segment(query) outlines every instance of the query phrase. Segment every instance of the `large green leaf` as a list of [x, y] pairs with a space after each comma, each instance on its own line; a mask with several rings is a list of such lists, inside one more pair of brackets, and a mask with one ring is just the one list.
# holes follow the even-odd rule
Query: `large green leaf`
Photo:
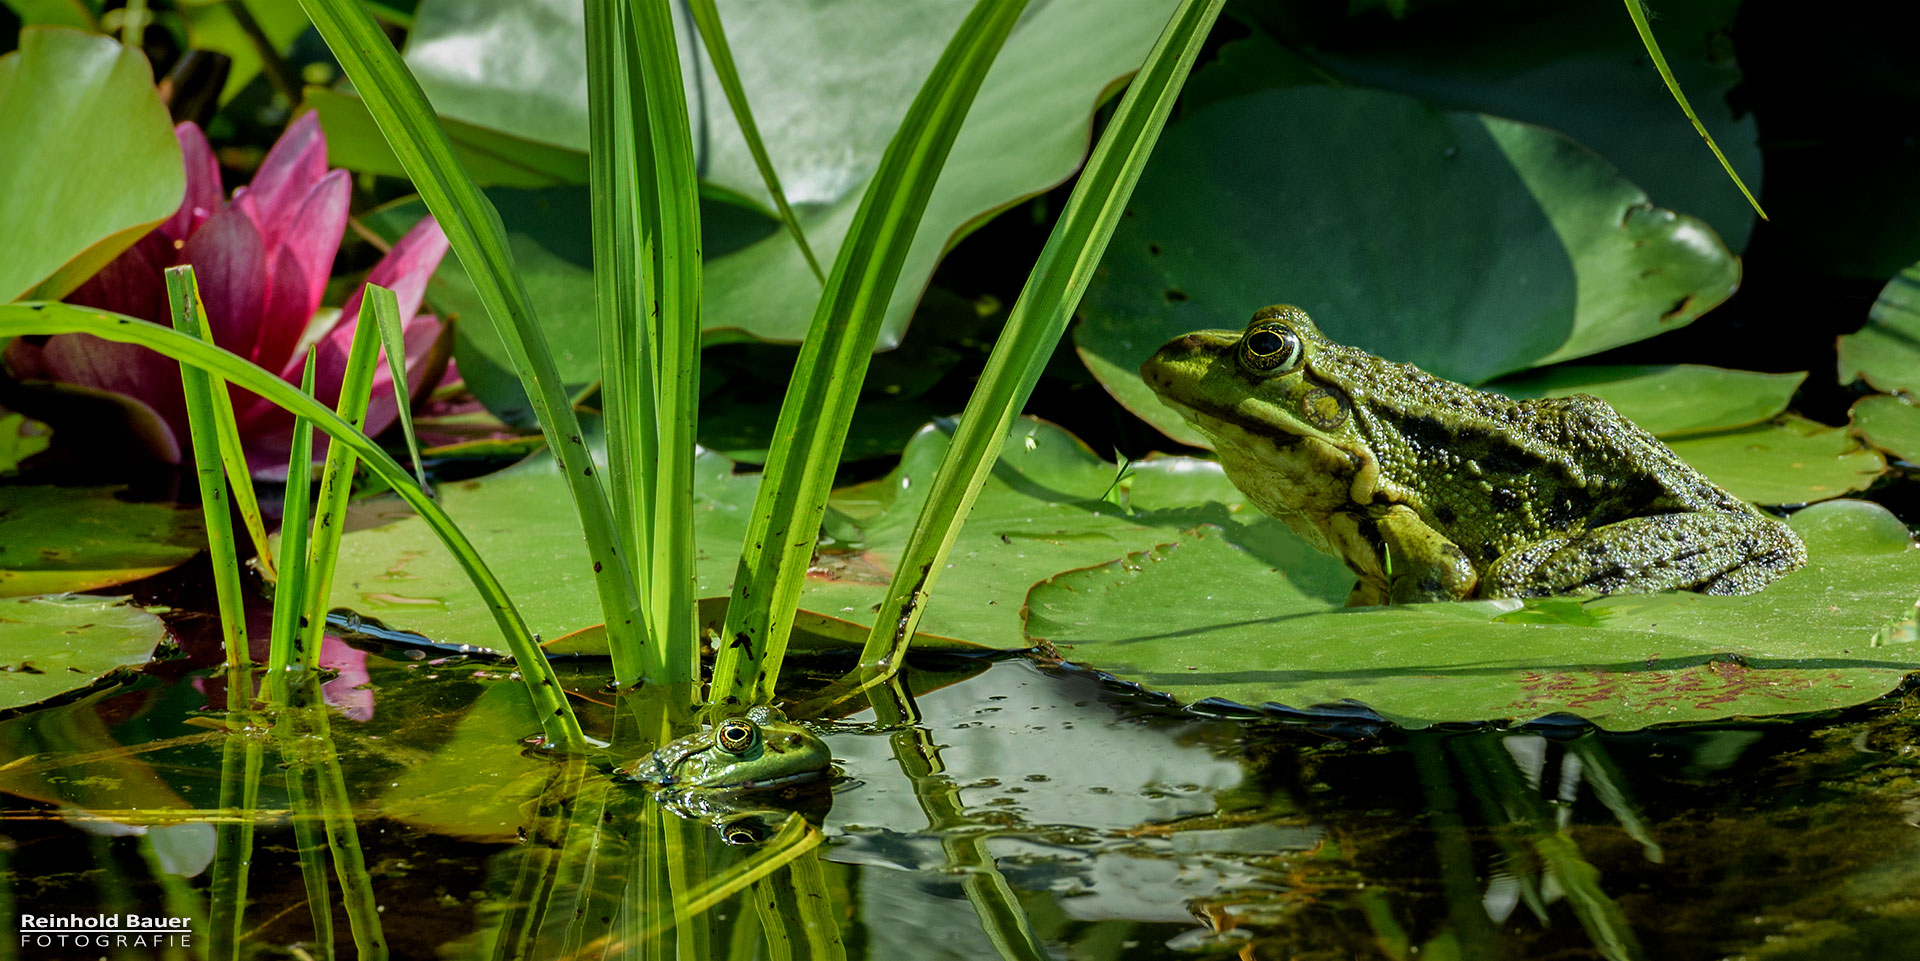
[[[1235, 540], [1332, 602], [1344, 599], [1353, 582], [1342, 564], [1294, 539], [1281, 524], [1247, 508], [1215, 464], [1191, 458], [1156, 458], [1132, 466], [1126, 507], [1104, 501], [1120, 472], [1057, 426], [1022, 420], [1010, 432], [997, 468], [983, 487], [919, 628], [925, 634], [1006, 648], [1020, 647], [1020, 600], [1031, 585], [1060, 572], [1103, 562], [1168, 541], [1197, 523], [1219, 524]], [[503, 581], [535, 630], [550, 639], [595, 626], [599, 614], [582, 601], [590, 572], [552, 460], [542, 455], [493, 476], [444, 486], [439, 499], [487, 557], [514, 559], [499, 565]], [[364, 519], [344, 537], [331, 603], [440, 641], [494, 646], [495, 630], [458, 569], [444, 558], [424, 525], [410, 517], [386, 523]], [[882, 479], [836, 492], [822, 547], [801, 596], [802, 609], [831, 619], [868, 625], [946, 446], [948, 435], [927, 427], [910, 443], [899, 468]], [[708, 453], [698, 463], [695, 507], [699, 592], [709, 598], [727, 595], [758, 478], [734, 474], [727, 460]]]
[[[1603, 156], [1660, 205], [1701, 217], [1736, 251], [1743, 249], [1755, 218], [1752, 209], [1687, 124], [1647, 58], [1632, 22], [1618, 0], [1564, 0], [1549, 4], [1505, 3], [1431, 5], [1401, 20], [1371, 19], [1318, 38], [1309, 54], [1318, 67], [1348, 81], [1418, 96], [1437, 106], [1495, 114], [1560, 130]], [[1740, 0], [1697, 0], [1656, 6], [1653, 26], [1664, 54], [1707, 129], [1748, 184], [1758, 186], [1761, 162], [1753, 114], [1737, 110], [1728, 95], [1743, 79], [1727, 38]], [[1245, 64], [1240, 76], [1252, 81], [1274, 61], [1272, 41], [1256, 34], [1222, 56]]]
[[1628, 366], [1594, 365], [1563, 365], [1507, 377], [1488, 387], [1515, 399], [1564, 396], [1580, 393], [1597, 395], [1637, 425], [1658, 436], [1666, 437], [1746, 427], [1781, 414], [1806, 376], [1805, 372], [1767, 373], [1681, 364]]
[[53, 298], [67, 293], [180, 206], [185, 187], [183, 161], [165, 106], [158, 99], [146, 57], [108, 38], [63, 28], [47, 27], [21, 30], [18, 51], [0, 58], [0, 225], [0, 303], [32, 293]]
[[1861, 379], [1878, 390], [1891, 393], [1920, 394], [1920, 263], [1904, 269], [1884, 286], [1870, 309], [1868, 322], [1858, 331], [1838, 338], [1839, 380], [1843, 385]]
[[1732, 293], [1739, 265], [1703, 223], [1659, 209], [1603, 160], [1554, 131], [1484, 115], [1442, 111], [1400, 95], [1353, 89], [1296, 87], [1266, 90], [1204, 106], [1169, 128], [1135, 195], [1132, 218], [1122, 224], [1086, 303], [1075, 339], [1087, 364], [1123, 404], [1180, 440], [1193, 438], [1137, 379], [1137, 366], [1170, 337], [1200, 328], [1240, 328], [1255, 308], [1280, 301], [1305, 307], [1334, 339], [1468, 383], [1625, 344], [1685, 324]]
[[1669, 445], [1694, 467], [1737, 496], [1760, 504], [1798, 504], [1830, 499], [1867, 488], [1887, 468], [1884, 459], [1878, 452], [1860, 447], [1844, 428], [1830, 427], [1789, 414], [1774, 421], [1740, 429], [1676, 438]]
[[197, 511], [179, 509], [170, 504], [138, 503], [117, 499], [114, 487], [72, 488], [48, 486], [0, 485], [0, 597], [90, 590], [151, 576], [173, 568], [205, 548], [204, 528]]
[[87, 686], [115, 670], [144, 664], [167, 632], [159, 618], [118, 598], [54, 595], [0, 599], [0, 710], [12, 710]]
[[1750, 597], [1712, 597], [1681, 593], [1595, 599], [1501, 600], [1341, 610], [1272, 576], [1264, 562], [1207, 528], [1174, 544], [1052, 579], [1029, 594], [1026, 630], [1031, 639], [1051, 643], [1062, 657], [1191, 704], [1213, 698], [1251, 707], [1274, 703], [1296, 711], [1357, 700], [1394, 723], [1416, 728], [1446, 722], [1528, 720], [1564, 711], [1617, 731], [1655, 724], [1815, 711], [1862, 703], [1893, 689], [1908, 671], [1920, 670], [1920, 645], [1912, 641], [1916, 598], [1920, 598], [1920, 558], [1903, 523], [1875, 504], [1842, 500], [1808, 509], [1792, 520], [1810, 550], [1809, 565]]
[[[894, 128], [967, 7], [929, 0], [833, 0], [804, 4], [721, 0], [719, 9], [769, 153], [812, 245], [823, 264], [831, 261]], [[1175, 4], [1170, 0], [1059, 0], [1035, 7], [1018, 25], [979, 94], [925, 214], [888, 310], [880, 346], [895, 345], [934, 266], [947, 245], [991, 215], [1070, 176], [1088, 149], [1092, 109], [1115, 81], [1137, 68]], [[424, 2], [409, 39], [407, 60], [443, 116], [541, 143], [584, 151], [587, 137], [584, 63], [578, 2], [479, 3]], [[717, 336], [800, 341], [822, 286], [793, 241], [770, 217], [729, 239], [708, 237], [703, 322]], [[700, 157], [704, 182], [721, 192], [772, 209], [765, 186], [709, 66], [703, 64], [693, 118], [706, 146]], [[575, 226], [556, 220], [552, 229], [586, 231], [584, 212]], [[543, 316], [565, 341], [565, 320]], [[683, 57], [700, 47], [682, 36]]]
[[1851, 427], [1854, 433], [1876, 448], [1889, 452], [1910, 463], [1920, 463], [1920, 409], [1894, 395], [1874, 395], [1857, 400], [1850, 412]]

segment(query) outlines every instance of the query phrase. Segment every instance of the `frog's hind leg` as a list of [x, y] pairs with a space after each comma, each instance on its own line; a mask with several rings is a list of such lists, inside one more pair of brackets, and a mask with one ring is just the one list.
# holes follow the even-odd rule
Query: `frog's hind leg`
[[1805, 562], [1805, 548], [1787, 526], [1754, 513], [1698, 512], [1632, 518], [1575, 535], [1549, 538], [1526, 545], [1497, 558], [1482, 580], [1482, 597], [1537, 596], [1576, 593], [1650, 593], [1669, 590], [1686, 590], [1712, 594], [1749, 594]]

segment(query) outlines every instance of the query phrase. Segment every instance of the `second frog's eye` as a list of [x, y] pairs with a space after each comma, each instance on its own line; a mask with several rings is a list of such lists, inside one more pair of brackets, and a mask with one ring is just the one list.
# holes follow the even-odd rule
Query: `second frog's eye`
[[721, 722], [716, 731], [716, 740], [719, 747], [726, 751], [736, 754], [744, 753], [753, 747], [757, 738], [757, 727], [749, 721], [738, 718], [732, 718]]
[[1288, 372], [1299, 366], [1303, 353], [1298, 335], [1290, 328], [1281, 324], [1265, 324], [1249, 330], [1243, 338], [1240, 351], [1243, 364], [1250, 369], [1261, 373]]

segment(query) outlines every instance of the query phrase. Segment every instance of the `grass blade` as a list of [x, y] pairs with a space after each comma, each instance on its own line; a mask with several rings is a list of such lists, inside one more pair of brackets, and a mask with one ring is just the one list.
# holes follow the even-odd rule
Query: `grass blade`
[[687, 7], [722, 86], [732, 112], [780, 216], [815, 276], [824, 283], [825, 276], [786, 197], [756, 124], [721, 24], [719, 13], [713, 0], [688, 0]]
[[418, 85], [383, 32], [357, 0], [300, 0], [302, 6], [353, 84], [427, 206], [442, 227], [494, 323], [571, 491], [585, 534], [610, 643], [636, 649], [645, 642], [633, 565], [638, 562], [621, 550], [606, 492], [594, 474], [594, 465], [523, 282], [515, 267], [498, 212], [458, 162], [450, 141]]
[[431, 494], [411, 414], [412, 400], [405, 371], [405, 346], [401, 320], [397, 308], [391, 311], [375, 310], [373, 315], [384, 351], [396, 395], [398, 415], [417, 480], [422, 488]]
[[699, 316], [702, 270], [698, 186], [670, 0], [633, 0], [629, 79], [634, 122], [645, 121], [646, 137], [634, 137], [635, 156], [652, 176], [640, 182], [636, 196], [640, 234], [650, 258], [642, 264], [652, 270], [652, 324], [658, 468], [654, 473], [647, 600], [663, 630], [654, 640], [661, 648], [661, 683], [684, 683], [699, 677], [699, 646], [692, 502], [701, 340]]
[[277, 582], [278, 574], [264, 520], [252, 481], [251, 469], [246, 457], [230, 399], [226, 402], [213, 404], [214, 426], [218, 432], [220, 457], [236, 507], [255, 550], [259, 573], [268, 582]]
[[[652, 555], [653, 466], [658, 461], [657, 400], [652, 385], [653, 358], [647, 307], [656, 299], [636, 207], [652, 179], [646, 158], [637, 154], [629, 58], [631, 22], [627, 0], [587, 0], [585, 7], [589, 97], [589, 166], [596, 310], [601, 362], [601, 405], [607, 437], [610, 497], [614, 522], [628, 557], [645, 559]], [[615, 682], [626, 685], [641, 671], [652, 675], [665, 669], [655, 650], [637, 651], [609, 637]], [[641, 605], [646, 637], [660, 638], [662, 633], [652, 604]]]
[[1006, 434], [1031, 393], [1100, 262], [1175, 101], [1225, 0], [1187, 0], [1177, 9], [1131, 84], [1094, 150], [1012, 311], [965, 409], [913, 527], [862, 652], [862, 685], [896, 671], [933, 585], [980, 490], [996, 462]]
[[[303, 671], [316, 670], [356, 459], [346, 445], [334, 444], [330, 446], [323, 471], [313, 530], [308, 546], [307, 579], [303, 594], [304, 615], [301, 619], [296, 649]], [[358, 432], [364, 430], [379, 349], [378, 324], [356, 323], [335, 412]], [[362, 304], [376, 316], [389, 313], [398, 326], [398, 299], [392, 290], [368, 283]]]
[[206, 371], [265, 399], [299, 417], [307, 418], [337, 444], [345, 445], [414, 510], [444, 544], [474, 586], [507, 641], [549, 743], [570, 750], [584, 749], [586, 742], [548, 662], [512, 600], [465, 535], [439, 505], [412, 480], [407, 470], [364, 434], [352, 428], [334, 412], [269, 371], [199, 338], [125, 315], [59, 303], [17, 302], [0, 306], [0, 337], [85, 333], [111, 342], [138, 344], [198, 370]]
[[715, 668], [711, 701], [728, 707], [769, 701], [850, 419], [887, 304], [933, 186], [983, 79], [1025, 5], [1025, 0], [978, 0], [921, 88], [879, 164], [830, 273], [786, 393], [743, 546]]
[[[267, 683], [271, 702], [283, 706], [287, 705], [288, 675], [302, 628], [299, 621], [305, 609], [304, 599], [308, 578], [308, 549], [312, 503], [312, 468], [313, 424], [306, 417], [296, 417], [282, 514], [280, 566], [283, 577], [275, 587]], [[309, 350], [305, 364], [300, 391], [309, 396], [313, 396], [317, 352]]]
[[[223, 438], [218, 430], [216, 408], [230, 404], [224, 384], [209, 372], [183, 364], [181, 371], [194, 460], [200, 488], [221, 629], [229, 669], [236, 674], [250, 666], [237, 554], [233, 534], [227, 479], [220, 448]], [[203, 304], [191, 264], [166, 269], [165, 277], [174, 328], [186, 336], [204, 341], [207, 336], [207, 322]], [[248, 695], [244, 685], [240, 692], [229, 691], [229, 699]]]
[[1625, 0], [1626, 7], [1642, 42], [1658, 72], [1670, 93], [1694, 128], [1749, 203], [1763, 220], [1769, 218], [1742, 179], [1732, 166], [1700, 120], [1681, 89], [1653, 35], [1642, 0]]

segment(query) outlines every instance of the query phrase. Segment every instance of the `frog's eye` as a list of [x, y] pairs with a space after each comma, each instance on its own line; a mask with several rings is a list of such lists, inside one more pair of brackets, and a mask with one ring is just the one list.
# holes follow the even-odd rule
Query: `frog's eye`
[[733, 718], [721, 722], [716, 731], [716, 741], [719, 747], [730, 753], [737, 754], [745, 753], [754, 746], [758, 736], [758, 729], [752, 722], [738, 718]]
[[1263, 373], [1285, 373], [1299, 367], [1303, 354], [1298, 335], [1289, 327], [1279, 324], [1268, 324], [1251, 329], [1242, 340], [1241, 355], [1243, 364], [1251, 370]]

